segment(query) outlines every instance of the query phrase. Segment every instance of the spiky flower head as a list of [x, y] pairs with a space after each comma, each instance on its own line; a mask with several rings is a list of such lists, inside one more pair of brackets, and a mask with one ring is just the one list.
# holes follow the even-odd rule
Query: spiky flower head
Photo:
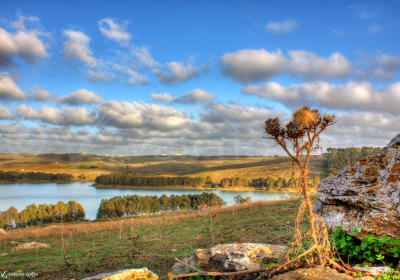
[[286, 134], [288, 139], [296, 139], [304, 137], [305, 131], [303, 127], [304, 126], [299, 125], [295, 122], [294, 121], [290, 121], [285, 125], [286, 129]]
[[264, 128], [267, 134], [273, 136], [273, 137], [277, 137], [284, 134], [283, 130], [281, 129], [281, 125], [279, 119], [277, 118], [273, 119], [271, 118], [264, 122]]
[[333, 122], [335, 118], [333, 115], [328, 114], [324, 116], [324, 121], [328, 123]]
[[293, 114], [293, 121], [299, 126], [304, 127], [308, 127], [315, 122], [317, 117], [314, 112], [310, 111], [307, 107], [304, 107], [304, 108], [296, 110]]

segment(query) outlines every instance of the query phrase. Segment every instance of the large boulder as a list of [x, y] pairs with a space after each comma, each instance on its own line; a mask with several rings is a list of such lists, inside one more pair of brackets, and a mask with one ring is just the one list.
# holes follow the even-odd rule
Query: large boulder
[[345, 231], [350, 234], [354, 229], [358, 229], [361, 234], [372, 233], [378, 236], [386, 235], [391, 238], [400, 238], [400, 133], [384, 148], [380, 152], [374, 156], [365, 158], [341, 170], [337, 176], [324, 179], [318, 185], [317, 192], [317, 196], [321, 203], [314, 205], [314, 211], [323, 218], [329, 229], [333, 229], [338, 226], [342, 226]]
[[149, 280], [158, 280], [159, 277], [151, 271], [144, 267], [145, 268], [135, 269], [126, 269], [114, 272], [104, 273], [94, 276], [88, 277], [81, 280], [120, 280], [124, 279], [128, 280], [133, 280], [137, 279], [140, 280], [144, 279]]
[[51, 248], [51, 246], [47, 244], [43, 243], [31, 242], [30, 243], [26, 243], [20, 244], [12, 249], [11, 248], [11, 252], [17, 252], [23, 250], [39, 249], [42, 248]]
[[[284, 255], [287, 248], [286, 246], [252, 243], [241, 243], [237, 244], [223, 244], [217, 245], [209, 249], [196, 249], [191, 256], [182, 260], [184, 262], [195, 267], [199, 266], [202, 271], [212, 271], [229, 272], [260, 268], [261, 267], [273, 259], [278, 259]], [[177, 262], [174, 265], [172, 269], [172, 274], [175, 275], [185, 274], [189, 272], [189, 269], [182, 264]]]

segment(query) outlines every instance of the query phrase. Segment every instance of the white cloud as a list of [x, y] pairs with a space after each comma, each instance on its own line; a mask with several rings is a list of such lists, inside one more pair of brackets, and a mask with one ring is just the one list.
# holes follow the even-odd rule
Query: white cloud
[[58, 110], [59, 109], [46, 106], [40, 107], [38, 111], [37, 111], [31, 107], [27, 107], [26, 105], [21, 105], [15, 108], [17, 115], [26, 119], [31, 120], [39, 120], [43, 122], [58, 125], [65, 125], [82, 126], [94, 124], [96, 120], [96, 116], [95, 112], [90, 113], [85, 107], [74, 108], [68, 107], [64, 108], [60, 114]]
[[86, 80], [93, 83], [103, 82], [106, 83], [110, 82], [113, 77], [109, 74], [104, 72], [98, 71], [94, 71], [91, 69], [90, 68], [85, 76]]
[[369, 82], [348, 82], [347, 84], [335, 85], [325, 82], [312, 82], [284, 87], [277, 83], [273, 82], [264, 84], [262, 87], [253, 86], [249, 86], [242, 89], [242, 94], [252, 95], [252, 94], [281, 103], [292, 109], [296, 109], [303, 106], [314, 106], [335, 109], [386, 112], [391, 112], [396, 115], [400, 114], [398, 110], [398, 104], [400, 104], [400, 83], [391, 84], [386, 88], [376, 88], [375, 90]]
[[292, 51], [287, 52], [291, 60], [290, 63], [290, 72], [295, 75], [302, 75], [307, 76], [310, 78], [341, 78], [348, 77], [353, 71], [352, 63], [348, 61], [346, 57], [345, 57], [339, 53], [333, 53], [330, 57], [326, 58], [321, 57], [311, 52], [301, 51]]
[[169, 72], [164, 72], [160, 70], [153, 70], [153, 73], [158, 77], [159, 81], [165, 84], [172, 84], [185, 82], [192, 78], [200, 76], [199, 75], [199, 69], [200, 68], [192, 66], [189, 62], [186, 66], [181, 62], [170, 62], [172, 63], [167, 63], [167, 68]]
[[200, 102], [209, 102], [214, 100], [216, 95], [212, 94], [200, 89], [195, 89], [185, 94], [181, 95], [177, 98], [173, 98], [170, 94], [166, 93], [160, 94], [151, 94], [151, 96], [150, 96], [152, 100], [157, 101], [168, 103], [194, 104], [196, 104]]
[[154, 93], [150, 95], [150, 98], [155, 101], [158, 101], [168, 103], [172, 103], [175, 99], [176, 98], [172, 97], [169, 93], [157, 94]]
[[35, 85], [33, 88], [28, 89], [29, 92], [31, 92], [31, 95], [29, 95], [26, 97], [30, 100], [35, 101], [39, 101], [56, 100], [57, 96], [44, 89], [42, 86]]
[[99, 114], [100, 119], [104, 120], [103, 125], [106, 126], [111, 126], [121, 128], [142, 128], [146, 127], [151, 129], [162, 130], [166, 131], [171, 130], [181, 129], [187, 126], [189, 122], [186, 111], [178, 111], [172, 108], [154, 104], [150, 105], [143, 103], [132, 103], [124, 102], [120, 103], [116, 101], [110, 101], [96, 108]]
[[294, 31], [295, 29], [299, 28], [299, 26], [296, 20], [292, 19], [286, 19], [285, 21], [279, 22], [270, 22], [265, 26], [267, 34], [268, 33], [273, 33], [277, 34], [290, 33]]
[[1, 105], [0, 106], [0, 119], [11, 119], [15, 118], [15, 117], [13, 113], [10, 109], [5, 107]]
[[89, 47], [90, 38], [82, 32], [78, 31], [68, 30], [63, 30], [63, 34], [67, 39], [63, 45], [63, 54], [71, 63], [73, 66], [73, 62], [77, 57], [85, 66], [92, 67], [98, 66], [96, 60], [92, 55], [92, 53]]
[[58, 101], [59, 103], [72, 105], [91, 104], [95, 104], [104, 103], [104, 100], [99, 96], [92, 91], [89, 91], [85, 89], [80, 89], [74, 92], [70, 92], [70, 95], [61, 97]]
[[9, 68], [13, 66], [12, 60], [15, 55], [20, 57], [29, 63], [35, 65], [38, 58], [43, 58], [48, 57], [45, 45], [42, 40], [37, 37], [41, 32], [34, 30], [27, 30], [24, 28], [18, 31], [14, 34], [8, 33], [5, 29], [0, 28], [0, 67], [4, 67]]
[[380, 10], [375, 8], [371, 8], [370, 6], [364, 5], [351, 5], [346, 8], [353, 10], [360, 19], [368, 19], [375, 18], [380, 16], [381, 12]]
[[125, 31], [127, 26], [127, 22], [122, 23], [124, 24], [119, 24], [115, 22], [111, 19], [110, 18], [106, 18], [99, 21], [98, 20], [99, 28], [100, 32], [106, 37], [117, 42], [122, 45], [126, 44], [131, 38], [132, 36], [131, 34]]
[[14, 81], [8, 74], [3, 72], [4, 73], [0, 73], [0, 99], [8, 99], [21, 100], [25, 99], [25, 95], [23, 91], [16, 85]]
[[124, 82], [126, 85], [130, 86], [134, 86], [145, 85], [149, 83], [149, 78], [148, 80], [147, 76], [140, 75], [137, 71], [133, 71], [133, 70], [127, 67], [123, 72], [123, 74], [128, 76], [128, 80]]
[[133, 58], [133, 60], [131, 64], [133, 68], [142, 67], [147, 67], [151, 69], [157, 68], [161, 66], [161, 64], [154, 60], [146, 47], [142, 46], [143, 47], [132, 47], [130, 51]]
[[264, 49], [256, 50], [250, 50], [246, 49], [231, 53], [227, 53], [222, 56], [221, 61], [221, 69], [223, 75], [231, 77], [236, 80], [244, 83], [262, 81], [276, 76], [286, 69], [288, 66], [288, 59], [283, 55], [281, 51], [273, 52], [269, 52]]

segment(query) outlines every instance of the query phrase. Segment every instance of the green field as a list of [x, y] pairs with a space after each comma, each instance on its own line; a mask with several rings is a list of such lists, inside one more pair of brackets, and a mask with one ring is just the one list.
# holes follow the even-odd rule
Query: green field
[[[30, 233], [31, 229], [25, 229], [18, 231], [25, 233], [13, 236], [13, 232], [8, 232], [8, 238], [0, 237], [0, 252], [9, 254], [0, 258], [0, 271], [8, 270], [10, 272], [21, 270], [25, 272], [35, 272], [39, 274], [39, 279], [79, 279], [104, 272], [120, 270], [121, 269], [147, 267], [161, 277], [167, 275], [171, 270], [175, 257], [182, 259], [190, 255], [193, 250], [199, 248], [207, 248], [215, 244], [252, 242], [285, 245], [292, 239], [294, 230], [294, 220], [299, 205], [298, 200], [290, 200], [283, 202], [267, 202], [250, 205], [241, 208], [218, 209], [203, 213], [196, 211], [196, 217], [189, 218], [184, 215], [172, 220], [163, 220], [155, 215], [136, 219], [124, 219], [120, 236], [120, 221], [114, 222], [114, 226], [106, 228], [106, 222], [91, 223], [91, 229], [85, 223], [76, 225], [79, 229], [67, 224], [64, 230], [64, 243], [67, 260], [71, 265], [67, 266], [64, 260], [62, 246], [62, 239], [60, 235], [33, 238]], [[17, 252], [9, 252], [18, 244], [10, 242], [17, 239], [21, 242], [42, 242], [51, 245], [51, 249], [28, 250]], [[54, 228], [48, 227], [49, 230], [42, 229], [42, 234], [48, 234]], [[131, 238], [139, 236], [137, 242]], [[99, 226], [92, 233], [93, 226]], [[214, 212], [216, 218], [212, 218]], [[41, 234], [37, 231], [36, 236]]]

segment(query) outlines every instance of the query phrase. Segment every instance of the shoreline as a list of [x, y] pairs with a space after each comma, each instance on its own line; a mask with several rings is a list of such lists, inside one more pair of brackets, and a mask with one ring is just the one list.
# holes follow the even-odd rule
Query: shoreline
[[[150, 186], [140, 186], [118, 185], [97, 185], [93, 184], [89, 186], [91, 187], [107, 189], [156, 189], [160, 190], [167, 189], [181, 189], [204, 190], [209, 190], [232, 191], [261, 191], [266, 192], [289, 193], [294, 193], [299, 191], [297, 190], [292, 190], [294, 189], [286, 190], [270, 190], [262, 189], [254, 187], [247, 187], [227, 188], [223, 188], [219, 187], [213, 188], [195, 187], [189, 186], [164, 186], [160, 187]], [[310, 191], [313, 193], [316, 191]]]

